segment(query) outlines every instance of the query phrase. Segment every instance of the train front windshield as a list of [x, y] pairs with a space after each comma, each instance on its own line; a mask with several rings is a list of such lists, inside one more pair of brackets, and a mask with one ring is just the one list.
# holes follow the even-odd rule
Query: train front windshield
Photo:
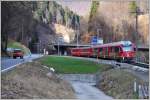
[[123, 51], [133, 51], [133, 50], [132, 46], [123, 46]]

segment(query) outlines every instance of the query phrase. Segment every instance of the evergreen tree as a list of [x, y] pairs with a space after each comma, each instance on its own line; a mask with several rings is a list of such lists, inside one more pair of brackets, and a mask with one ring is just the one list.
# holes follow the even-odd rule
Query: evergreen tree
[[92, 22], [95, 22], [93, 21], [96, 15], [99, 5], [99, 2], [101, 1], [92, 1], [92, 4], [90, 14], [88, 24], [89, 22], [88, 30], [89, 32], [93, 30], [95, 25], [96, 24]]
[[66, 6], [65, 8], [65, 11], [64, 18], [66, 26], [68, 27], [68, 25], [69, 13], [68, 14], [69, 10]]
[[61, 9], [57, 9], [56, 20], [57, 18], [57, 23], [58, 23], [62, 24], [62, 20], [63, 20], [60, 10]]
[[131, 13], [131, 15], [135, 15], [136, 13], [137, 6], [136, 1], [131, 1], [129, 4], [129, 9]]
[[90, 20], [96, 15], [97, 9], [99, 5], [99, 1], [92, 1], [92, 4], [90, 14], [90, 19], [89, 17]]

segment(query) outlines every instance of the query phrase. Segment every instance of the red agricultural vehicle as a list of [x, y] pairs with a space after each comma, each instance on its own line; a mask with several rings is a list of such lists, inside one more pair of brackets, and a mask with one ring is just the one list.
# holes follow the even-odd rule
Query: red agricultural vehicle
[[20, 49], [14, 49], [13, 52], [13, 58], [16, 59], [17, 57], [21, 57], [19, 58], [23, 59], [24, 54], [22, 50]]

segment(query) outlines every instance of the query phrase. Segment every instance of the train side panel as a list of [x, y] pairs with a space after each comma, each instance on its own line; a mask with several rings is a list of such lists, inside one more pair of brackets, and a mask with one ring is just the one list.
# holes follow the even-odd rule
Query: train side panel
[[[71, 54], [74, 56], [78, 56], [91, 57], [107, 58], [112, 59], [119, 60], [123, 60], [127, 59], [128, 60], [132, 60], [135, 56], [135, 52], [134, 50], [135, 46], [134, 44], [126, 45], [121, 44], [117, 43], [115, 44], [111, 43], [111, 45], [103, 44], [105, 45], [96, 46], [88, 48], [75, 48], [71, 50]], [[120, 43], [122, 43], [121, 41]]]

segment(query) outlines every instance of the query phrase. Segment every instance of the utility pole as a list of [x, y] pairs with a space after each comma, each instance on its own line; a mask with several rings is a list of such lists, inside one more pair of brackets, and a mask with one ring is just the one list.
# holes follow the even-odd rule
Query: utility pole
[[22, 32], [21, 37], [22, 39], [21, 40], [23, 44], [23, 25], [24, 19], [22, 19]]
[[97, 29], [97, 38], [99, 38], [99, 29]]
[[79, 23], [76, 23], [75, 27], [76, 27], [77, 39], [77, 49], [79, 45]]
[[60, 51], [59, 48], [60, 50], [59, 46], [60, 48], [59, 44], [60, 46], [59, 42], [60, 40], [59, 39], [59, 35], [57, 35], [57, 42], [58, 54], [58, 56]]
[[138, 30], [138, 17], [139, 9], [136, 5], [136, 12], [135, 10], [136, 16], [136, 27], [135, 25], [136, 31], [136, 58], [138, 55], [137, 56], [138, 53], [138, 41], [139, 37]]
[[[77, 36], [77, 49], [79, 45], [79, 30], [80, 28], [78, 20], [77, 22], [77, 17], [75, 17], [75, 28]], [[73, 16], [72, 19], [73, 21]]]
[[78, 47], [78, 39], [79, 31], [79, 27], [78, 25], [77, 32], [77, 49]]
[[41, 39], [39, 42], [39, 53], [41, 53]]
[[58, 56], [59, 54], [59, 39], [57, 43], [58, 43]]
[[97, 30], [97, 40], [98, 44], [101, 38], [102, 39], [102, 37], [100, 35], [100, 33], [102, 29], [100, 28], [98, 29]]
[[138, 41], [139, 37], [138, 30], [138, 15], [141, 13], [144, 13], [140, 11], [139, 7], [137, 5], [136, 8], [135, 12], [131, 12], [131, 13], [135, 13], [136, 14], [135, 17], [135, 22], [136, 34], [136, 56], [137, 58], [138, 46]]
[[100, 34], [102, 30], [101, 28], [100, 28], [98, 29], [97, 30], [97, 36], [98, 38], [102, 36]]

